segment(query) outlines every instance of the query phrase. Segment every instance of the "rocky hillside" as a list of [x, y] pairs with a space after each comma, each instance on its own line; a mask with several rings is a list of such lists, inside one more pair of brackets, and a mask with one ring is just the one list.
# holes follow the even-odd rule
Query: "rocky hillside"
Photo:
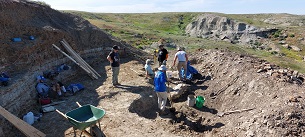
[[[113, 40], [99, 29], [92, 25], [87, 21], [71, 14], [65, 14], [54, 10], [47, 6], [43, 6], [35, 3], [23, 1], [1, 1], [0, 10], [1, 33], [0, 35], [1, 45], [0, 49], [1, 55], [0, 65], [9, 68], [14, 67], [18, 67], [15, 69], [27, 68], [27, 66], [40, 64], [52, 58], [57, 57], [57, 51], [52, 48], [51, 44], [54, 43], [58, 44], [59, 40], [65, 39], [76, 49], [80, 51], [87, 49], [97, 48], [103, 46], [112, 46]], [[13, 42], [12, 38], [21, 38], [21, 42]], [[34, 36], [34, 40], [29, 39], [30, 36]], [[17, 61], [18, 59], [18, 64], [13, 64]]]
[[256, 43], [261, 39], [268, 38], [268, 36], [272, 33], [277, 31], [277, 29], [270, 29], [260, 28], [241, 22], [236, 21], [228, 18], [212, 14], [202, 14], [204, 15], [200, 15], [192, 22], [186, 27], [186, 33], [191, 36], [196, 37], [207, 38], [223, 40], [228, 41], [232, 43], [251, 44], [249, 45]]

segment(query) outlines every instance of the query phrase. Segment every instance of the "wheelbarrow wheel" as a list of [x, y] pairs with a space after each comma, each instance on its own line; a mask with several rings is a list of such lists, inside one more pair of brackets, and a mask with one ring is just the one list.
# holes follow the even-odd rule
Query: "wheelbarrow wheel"
[[92, 133], [91, 133], [93, 137], [105, 137], [104, 133], [101, 131], [101, 128], [100, 130], [97, 126], [93, 126], [91, 130], [92, 130]]

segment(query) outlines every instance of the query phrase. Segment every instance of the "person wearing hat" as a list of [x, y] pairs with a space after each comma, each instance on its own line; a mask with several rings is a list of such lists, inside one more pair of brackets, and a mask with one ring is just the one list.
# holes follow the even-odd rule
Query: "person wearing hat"
[[166, 67], [165, 65], [161, 65], [158, 69], [158, 70], [155, 75], [154, 82], [154, 89], [157, 95], [158, 99], [158, 108], [159, 108], [161, 112], [160, 112], [161, 114], [164, 113], [167, 100], [168, 94], [167, 96], [166, 88], [167, 90], [166, 83], [167, 82], [166, 75]]
[[112, 70], [112, 82], [113, 86], [121, 85], [118, 82], [118, 78], [120, 67], [120, 60], [118, 50], [119, 52], [119, 47], [116, 45], [114, 45], [111, 52], [109, 54], [107, 58], [107, 59], [110, 63]]
[[44, 98], [49, 96], [49, 92], [50, 88], [45, 82], [46, 79], [42, 76], [37, 76], [37, 82], [39, 82], [35, 85], [37, 86], [35, 87], [40, 97], [44, 97]]
[[186, 53], [183, 49], [184, 49], [183, 47], [179, 47], [178, 50], [178, 51], [175, 55], [172, 67], [175, 66], [176, 61], [178, 58], [178, 61], [177, 68], [180, 80], [185, 81], [186, 79], [186, 73], [182, 74], [184, 75], [182, 78], [181, 69], [183, 68], [185, 73], [186, 71], [187, 73], [187, 67], [188, 57]]
[[151, 67], [151, 65], [152, 61], [149, 59], [148, 60], [147, 58], [146, 63], [144, 67], [146, 72], [146, 78], [153, 78], [154, 77], [154, 73]]
[[159, 66], [164, 65], [166, 65], [166, 62], [168, 58], [168, 51], [165, 49], [163, 44], [161, 44], [160, 46], [159, 44], [158, 57]]

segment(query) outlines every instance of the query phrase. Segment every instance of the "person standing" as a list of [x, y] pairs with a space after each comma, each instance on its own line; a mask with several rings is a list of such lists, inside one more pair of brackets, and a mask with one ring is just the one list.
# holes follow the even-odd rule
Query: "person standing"
[[[183, 47], [179, 47], [178, 50], [178, 51], [175, 55], [172, 67], [174, 67], [177, 59], [178, 59], [178, 61], [177, 68], [180, 80], [185, 81], [186, 81], [186, 77], [187, 67], [188, 57], [186, 53], [183, 49]], [[183, 73], [183, 78], [181, 72], [181, 68], [183, 68], [185, 73]]]
[[119, 47], [116, 45], [114, 45], [111, 52], [109, 54], [107, 58], [108, 62], [109, 61], [112, 68], [112, 82], [113, 86], [121, 85], [118, 82], [118, 78], [120, 67], [120, 60], [118, 50], [119, 52]]
[[166, 65], [166, 62], [168, 58], [168, 51], [165, 49], [163, 44], [161, 44], [159, 45], [158, 58], [159, 66], [164, 65]]
[[166, 73], [166, 67], [165, 65], [161, 65], [158, 69], [158, 70], [155, 75], [154, 82], [154, 89], [157, 95], [158, 99], [158, 108], [160, 109], [160, 113], [158, 114], [162, 114], [161, 115], [165, 113], [165, 108], [167, 100], [168, 95], [166, 91], [167, 87], [166, 88], [166, 83], [167, 81], [165, 71]]

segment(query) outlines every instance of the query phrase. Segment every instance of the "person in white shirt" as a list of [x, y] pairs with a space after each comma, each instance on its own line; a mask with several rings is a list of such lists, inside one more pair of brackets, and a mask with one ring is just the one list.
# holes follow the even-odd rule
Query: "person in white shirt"
[[146, 72], [146, 78], [153, 78], [154, 77], [154, 73], [151, 67], [151, 65], [152, 61], [149, 59], [148, 60], [147, 58], [146, 63], [144, 67]]
[[179, 47], [178, 50], [178, 51], [175, 55], [175, 56], [172, 67], [175, 66], [177, 58], [178, 60], [177, 68], [178, 70], [180, 80], [185, 81], [186, 81], [186, 73], [182, 74], [184, 75], [182, 79], [181, 70], [183, 67], [185, 73], [186, 71], [187, 73], [187, 67], [188, 57], [186, 53], [183, 49], [184, 49], [183, 47]]

